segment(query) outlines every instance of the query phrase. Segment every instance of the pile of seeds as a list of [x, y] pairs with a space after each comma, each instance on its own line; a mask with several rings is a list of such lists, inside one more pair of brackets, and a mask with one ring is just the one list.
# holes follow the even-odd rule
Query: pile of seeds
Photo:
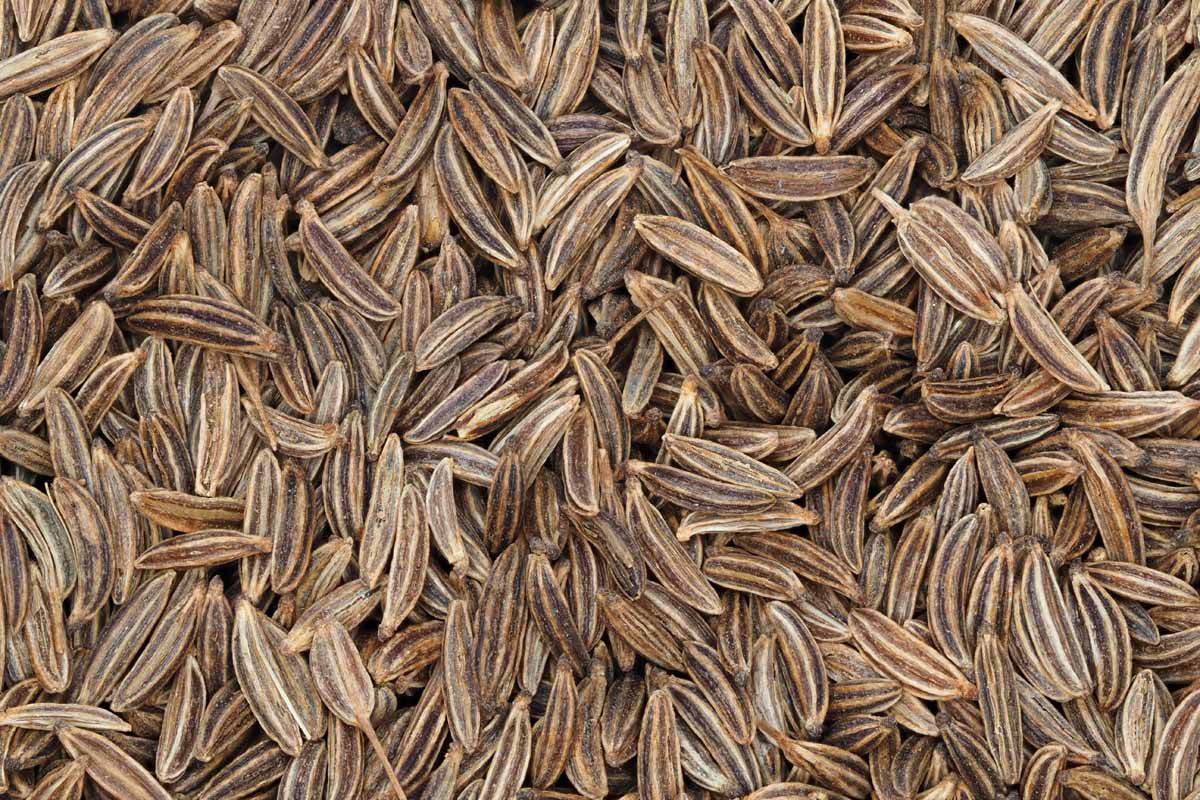
[[0, 0], [0, 662], [0, 795], [27, 800], [327, 800], [815, 799], [1195, 799], [1200, 745], [1200, 186], [1200, 2], [1164, 0], [550, 0], [535, 7], [494, 0]]

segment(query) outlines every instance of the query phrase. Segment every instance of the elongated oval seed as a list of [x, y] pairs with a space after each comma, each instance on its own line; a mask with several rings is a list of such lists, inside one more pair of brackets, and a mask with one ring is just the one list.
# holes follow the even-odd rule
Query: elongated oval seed
[[757, 293], [763, 286], [761, 277], [755, 267], [741, 254], [719, 239], [687, 221], [665, 216], [639, 215], [634, 220], [634, 227], [651, 248], [698, 277], [716, 284], [736, 295], [747, 296]]
[[739, 187], [750, 194], [767, 199], [804, 202], [840, 196], [858, 187], [870, 178], [874, 171], [874, 164], [868, 159], [858, 156], [761, 156], [741, 159], [730, 163], [726, 168], [727, 173]]

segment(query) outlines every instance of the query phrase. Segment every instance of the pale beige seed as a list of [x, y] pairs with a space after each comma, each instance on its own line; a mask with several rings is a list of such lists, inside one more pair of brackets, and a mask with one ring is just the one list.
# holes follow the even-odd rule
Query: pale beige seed
[[807, 447], [783, 472], [802, 490], [808, 490], [823, 482], [851, 458], [872, 435], [878, 424], [875, 406], [879, 394], [874, 387], [868, 387], [857, 396], [844, 417]]
[[1182, 385], [1192, 377], [1200, 368], [1200, 328], [1194, 320], [1188, 327], [1178, 353], [1177, 359], [1170, 369], [1167, 378], [1168, 383], [1174, 385]]
[[1005, 76], [1023, 84], [1044, 97], [1061, 101], [1065, 110], [1085, 120], [1094, 120], [1097, 112], [1062, 75], [1057, 68], [1036, 51], [1025, 41], [1005, 27], [986, 17], [968, 13], [952, 12], [946, 15], [946, 21], [974, 46], [981, 57]]
[[996, 635], [986, 629], [979, 638], [976, 646], [974, 658], [975, 681], [979, 692], [978, 698], [983, 717], [983, 728], [988, 747], [1004, 781], [1010, 784], [1019, 782], [1023, 757], [1021, 716], [1013, 668]]
[[90, 779], [107, 791], [117, 796], [134, 800], [169, 800], [170, 796], [157, 780], [130, 755], [102, 735], [76, 727], [68, 726], [57, 730], [57, 737], [67, 751], [75, 758], [80, 760]]
[[506, 381], [487, 394], [461, 416], [456, 423], [456, 430], [459, 436], [465, 439], [472, 439], [487, 431], [495, 428], [553, 382], [567, 365], [568, 353], [563, 345], [555, 345], [526, 363], [524, 367], [510, 376]]
[[[630, 449], [630, 433], [629, 424], [621, 409], [620, 392], [615, 378], [601, 359], [589, 351], [584, 350], [577, 353], [573, 358], [573, 366], [596, 429], [597, 439], [610, 468], [615, 473], [622, 469]], [[527, 479], [531, 477], [529, 468], [524, 468]]]
[[288, 764], [288, 756], [267, 740], [260, 740], [231, 760], [229, 766], [210, 779], [204, 786], [203, 791], [196, 796], [205, 800], [214, 800], [232, 794], [251, 791], [264, 781], [264, 776], [268, 776], [271, 781], [277, 780], [286, 771]]
[[[1161, 210], [1166, 173], [1183, 136], [1187, 118], [1186, 109], [1192, 107], [1200, 90], [1200, 58], [1188, 58], [1148, 103], [1130, 150], [1130, 162], [1126, 185], [1126, 204], [1146, 243], [1155, 241], [1158, 220]], [[1143, 276], [1148, 277], [1153, 267], [1153, 246], [1144, 248]]]
[[369, 319], [380, 322], [399, 315], [400, 307], [397, 301], [381, 287], [345, 249], [332, 234], [313, 206], [305, 200], [297, 204], [297, 211], [301, 216], [300, 233], [305, 255], [324, 284], [334, 295]]
[[251, 606], [248, 600], [241, 599], [237, 604], [231, 649], [233, 664], [245, 697], [263, 730], [285, 751], [298, 752], [303, 741], [314, 737], [315, 731], [305, 731], [302, 719], [289, 692], [278, 658], [265, 633], [259, 612]]
[[1106, 452], [1084, 433], [1068, 432], [1067, 440], [1076, 457], [1084, 467], [1083, 483], [1092, 515], [1100, 532], [1109, 558], [1141, 564], [1144, 560], [1144, 536], [1140, 517], [1135, 510], [1132, 492], [1122, 470], [1113, 457]]
[[993, 144], [989, 149], [974, 160], [959, 176], [963, 181], [976, 185], [985, 185], [1013, 177], [1037, 158], [1046, 147], [1062, 103], [1053, 99], [1008, 131], [1003, 138]]
[[1115, 707], [1129, 688], [1132, 669], [1132, 646], [1128, 630], [1116, 601], [1101, 587], [1079, 571], [1072, 576], [1072, 588], [1077, 606], [1086, 615], [1084, 619], [1098, 702], [1103, 709]]
[[480, 710], [475, 697], [475, 673], [469, 662], [469, 652], [471, 648], [472, 632], [465, 603], [461, 600], [453, 600], [450, 605], [444, 637], [442, 660], [446, 670], [445, 698], [447, 723], [453, 737], [468, 752], [473, 752], [479, 743], [480, 729]]
[[[801, 65], [805, 102], [817, 153], [825, 154], [830, 148], [830, 142], [842, 111], [843, 96], [846, 90], [846, 62], [844, 34], [837, 6], [832, 0], [815, 0], [810, 2], [804, 15], [803, 44], [801, 51]], [[800, 84], [802, 80], [796, 79], [794, 83]]]
[[1193, 692], [1180, 702], [1166, 722], [1161, 737], [1160, 748], [1154, 755], [1149, 776], [1153, 786], [1152, 796], [1157, 800], [1179, 800], [1189, 792], [1194, 775], [1200, 738], [1200, 694]]
[[632, 532], [640, 538], [648, 566], [663, 584], [665, 589], [686, 603], [703, 612], [716, 613], [720, 606], [719, 598], [710, 583], [690, 556], [680, 545], [662, 515], [646, 498], [639, 482], [629, 484], [627, 500], [627, 515]]
[[[712, 163], [720, 164], [727, 161], [733, 150], [738, 92], [729, 65], [721, 51], [710, 44], [698, 44], [693, 49], [692, 59], [695, 63], [697, 84], [702, 112], [697, 128], [696, 145]], [[731, 46], [736, 46], [740, 32], [736, 31]], [[787, 115], [793, 123], [798, 122], [793, 115]], [[753, 106], [753, 101], [744, 101], [749, 105]], [[803, 128], [802, 124], [792, 129]]]
[[[377, 585], [381, 580], [389, 562], [396, 534], [401, 522], [403, 458], [399, 438], [394, 433], [386, 440], [380, 453], [368, 506], [362, 529], [358, 558], [361, 572], [371, 585]], [[281, 575], [294, 575], [293, 581], [302, 579], [304, 570], [293, 566], [289, 569], [286, 561], [280, 558]], [[307, 515], [308, 503], [306, 493], [302, 503], [296, 504]], [[308, 522], [306, 517], [302, 522], [307, 529]], [[273, 553], [273, 557], [279, 552], [277, 548]]]
[[843, 22], [844, 36], [847, 42], [847, 49], [859, 52], [877, 52], [895, 49], [902, 50], [913, 46], [913, 36], [906, 30], [886, 20], [869, 15], [853, 13], [847, 14]]
[[157, 110], [141, 116], [118, 120], [98, 130], [85, 139], [76, 143], [59, 163], [49, 178], [36, 224], [40, 229], [50, 228], [72, 205], [74, 191], [79, 188], [94, 189], [111, 180], [133, 156], [152, 131], [157, 118]]
[[661, 70], [647, 44], [643, 42], [640, 51], [627, 55], [623, 73], [623, 85], [629, 113], [634, 128], [644, 141], [674, 146], [679, 140], [681, 124], [673, 96], [669, 92]]
[[748, 296], [762, 289], [762, 280], [754, 266], [739, 253], [711, 234], [686, 221], [664, 216], [638, 215], [634, 221], [635, 228], [653, 249], [703, 280], [710, 281], [738, 296]]
[[229, 65], [220, 68], [217, 74], [234, 95], [252, 100], [251, 112], [257, 122], [292, 153], [317, 170], [329, 166], [329, 161], [322, 149], [311, 123], [300, 107], [274, 83], [252, 70], [242, 67]]
[[75, 141], [80, 141], [102, 127], [126, 115], [137, 106], [143, 95], [158, 77], [163, 63], [172, 60], [195, 40], [201, 30], [199, 24], [146, 26], [137, 36], [131, 30], [100, 59], [89, 76], [87, 92], [77, 113], [73, 136]]
[[32, 95], [59, 85], [90, 66], [118, 37], [117, 32], [107, 27], [76, 31], [53, 38], [19, 54], [11, 55], [0, 63], [0, 95], [5, 97], [16, 92], [21, 92]]
[[866, 182], [875, 171], [874, 163], [862, 156], [763, 156], [739, 159], [726, 165], [726, 172], [735, 183], [749, 194], [766, 199], [802, 202], [841, 196]]
[[1067, 752], [1064, 746], [1055, 743], [1045, 745], [1030, 756], [1022, 786], [1023, 797], [1033, 800], [1057, 796], [1060, 791], [1059, 777], [1065, 765]]
[[499, 757], [493, 756], [478, 795], [481, 800], [499, 800], [517, 795], [517, 790], [525, 781], [532, 750], [532, 734], [529, 707], [531, 698], [523, 694], [512, 703], [496, 744], [496, 751]]
[[27, 212], [31, 214], [39, 192], [50, 174], [51, 166], [48, 161], [34, 161], [22, 165], [10, 171], [0, 192], [0, 210], [4, 215], [4, 223], [0, 228], [0, 284], [10, 289], [17, 276], [18, 256], [25, 254], [17, 252], [28, 239], [26, 232]]
[[180, 778], [191, 761], [194, 743], [199, 729], [200, 718], [204, 709], [206, 689], [200, 666], [195, 657], [189, 656], [175, 678], [163, 718], [163, 730], [167, 735], [160, 739], [156, 753], [155, 774], [161, 781], [172, 782]]
[[361, 656], [350, 635], [342, 625], [333, 619], [328, 619], [317, 626], [309, 656], [309, 662], [314, 684], [324, 704], [338, 719], [363, 731], [382, 763], [397, 800], [406, 800], [406, 796], [394, 771], [390, 760], [375, 731], [371, 718], [375, 700], [373, 683], [362, 661]]
[[70, 667], [65, 620], [56, 588], [45, 584], [38, 574], [34, 572], [25, 624], [17, 641], [24, 645], [29, 666], [36, 681], [46, 691], [56, 693], [65, 691], [70, 677]]
[[848, 324], [856, 328], [881, 331], [903, 336], [912, 336], [915, 331], [917, 322], [916, 315], [912, 310], [900, 304], [876, 297], [860, 290], [848, 289], [835, 289], [832, 295], [832, 300], [835, 313]]
[[0, 715], [0, 725], [32, 730], [52, 731], [61, 726], [71, 726], [89, 730], [130, 731], [131, 726], [113, 713], [99, 707], [79, 704], [59, 703], [32, 703], [5, 709]]
[[1082, 395], [1078, 400], [1070, 399], [1063, 401], [1063, 419], [1072, 424], [1082, 423], [1124, 436], [1140, 436], [1156, 431], [1192, 411], [1195, 401], [1177, 392], [1169, 391], [1135, 391], [1131, 392], [1104, 392], [1093, 395]]
[[47, 393], [45, 407], [47, 435], [50, 459], [53, 473], [71, 479], [85, 486], [93, 486], [95, 482], [94, 472], [85, 422], [78, 407], [70, 397], [60, 389], [54, 388]]
[[446, 106], [449, 119], [455, 130], [459, 139], [483, 172], [507, 192], [516, 193], [519, 167], [517, 153], [504, 130], [501, 121], [484, 101], [473, 93], [459, 89], [453, 89], [449, 92]]
[[113, 316], [111, 308], [101, 300], [89, 305], [70, 327], [54, 344], [42, 359], [30, 378], [25, 396], [17, 408], [25, 414], [43, 404], [46, 394], [51, 388], [60, 387], [68, 391], [74, 389], [91, 371], [102, 355], [113, 330]]
[[[73, 546], [70, 536], [54, 506], [44, 492], [12, 478], [0, 479], [0, 497], [15, 527], [23, 534], [46, 584], [58, 593], [64, 596], [70, 593], [76, 584], [78, 573], [75, 560], [70, 552]], [[30, 575], [37, 574], [30, 569]]]
[[558, 164], [556, 169], [546, 176], [538, 192], [535, 228], [543, 228], [549, 225], [585, 187], [597, 178], [629, 148], [632, 139], [626, 134], [613, 133], [599, 135], [575, 150]]
[[429, 479], [425, 502], [434, 543], [445, 559], [457, 569], [464, 569], [468, 557], [461, 527], [457, 518], [453, 488], [453, 459], [445, 458], [438, 463]]
[[949, 660], [911, 633], [878, 612], [867, 609], [857, 609], [850, 615], [850, 629], [855, 639], [879, 669], [902, 684], [918, 697], [941, 698], [971, 697], [975, 695], [976, 689]]
[[1102, 130], [1110, 128], [1116, 120], [1120, 107], [1126, 75], [1127, 60], [1136, 22], [1136, 5], [1125, 0], [1111, 0], [1099, 5], [1092, 14], [1087, 33], [1080, 47], [1080, 86], [1082, 94], [1097, 110], [1097, 125]]
[[664, 690], [660, 689], [652, 693], [647, 703], [638, 740], [638, 782], [639, 796], [652, 800], [662, 800], [679, 796], [682, 791], [682, 778], [680, 750], [677, 729], [678, 725], [670, 695]]
[[409, 107], [395, 134], [377, 163], [372, 181], [379, 185], [401, 183], [419, 166], [433, 143], [446, 101], [446, 85], [448, 73], [443, 64], [439, 63], [422, 79], [420, 91]]
[[443, 198], [453, 218], [473, 244], [496, 262], [515, 269], [523, 265], [523, 260], [507, 232], [503, 230], [491, 207], [485, 200], [482, 189], [467, 162], [457, 135], [448, 127], [438, 135], [434, 150], [434, 167]]
[[956, 251], [939, 232], [911, 210], [906, 210], [889, 196], [878, 189], [873, 189], [872, 194], [891, 216], [896, 228], [902, 251], [933, 290], [948, 303], [973, 318], [995, 323], [1003, 319], [1003, 312], [989, 292], [984, 271], [978, 268], [969, 253]]

